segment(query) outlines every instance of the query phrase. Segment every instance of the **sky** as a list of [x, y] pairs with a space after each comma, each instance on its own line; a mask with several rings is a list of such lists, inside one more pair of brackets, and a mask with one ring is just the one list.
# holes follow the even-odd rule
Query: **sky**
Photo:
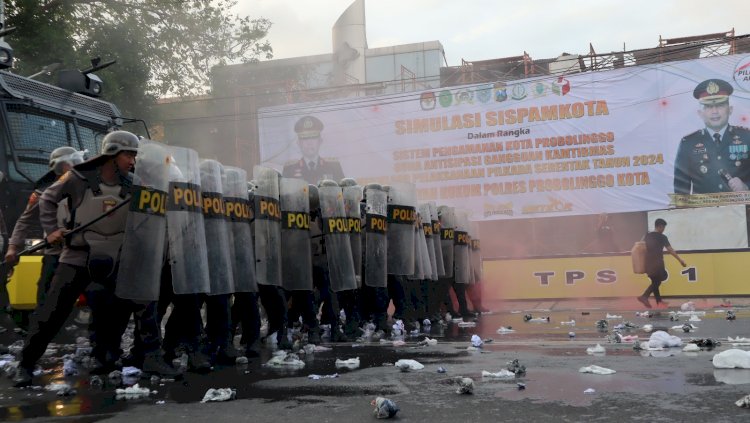
[[[590, 42], [598, 53], [656, 47], [660, 37], [672, 38], [730, 31], [734, 27], [736, 35], [750, 34], [750, 0], [718, 0], [712, 1], [680, 0], [528, 0], [518, 1], [496, 0], [366, 0], [367, 41], [370, 48], [437, 40], [443, 44], [448, 66], [459, 66], [462, 59], [473, 61], [522, 55], [525, 51], [534, 59], [554, 58], [564, 52], [572, 54], [588, 54]], [[233, 11], [244, 16], [268, 18], [273, 24], [268, 36], [276, 59], [331, 53], [331, 27], [353, 0], [240, 0]]]

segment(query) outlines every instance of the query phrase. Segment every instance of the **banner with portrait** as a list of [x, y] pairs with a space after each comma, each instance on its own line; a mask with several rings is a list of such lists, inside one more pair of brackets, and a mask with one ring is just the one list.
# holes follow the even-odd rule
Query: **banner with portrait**
[[344, 176], [356, 178], [358, 183], [408, 181], [417, 185], [419, 200], [472, 209], [474, 218], [501, 219], [626, 212], [709, 205], [750, 203], [750, 131], [744, 127], [750, 126], [750, 54], [718, 57], [555, 76], [543, 75], [522, 80], [445, 88], [374, 97], [351, 97], [330, 102], [296, 104], [261, 109], [258, 116], [262, 164], [307, 173], [306, 164], [343, 170]]

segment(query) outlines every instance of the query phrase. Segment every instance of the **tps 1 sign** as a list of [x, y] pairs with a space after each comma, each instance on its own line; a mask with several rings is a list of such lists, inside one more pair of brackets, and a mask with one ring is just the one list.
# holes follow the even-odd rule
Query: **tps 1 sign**
[[259, 114], [260, 149], [263, 162], [284, 170], [285, 176], [305, 177], [312, 183], [341, 174], [356, 178], [359, 183], [406, 181], [416, 184], [420, 200], [472, 209], [475, 218], [504, 219], [650, 210], [679, 206], [697, 206], [750, 202], [750, 130], [744, 128], [750, 124], [750, 55], [738, 55], [640, 66], [562, 76], [546, 76], [510, 82], [433, 89], [422, 92], [265, 108]]

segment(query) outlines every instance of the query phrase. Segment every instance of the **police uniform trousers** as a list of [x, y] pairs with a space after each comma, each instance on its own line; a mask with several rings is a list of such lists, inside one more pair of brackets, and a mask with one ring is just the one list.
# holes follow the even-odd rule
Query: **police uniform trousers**
[[437, 308], [438, 312], [443, 312], [439, 309], [444, 306], [446, 311], [452, 315], [456, 315], [450, 295], [450, 290], [453, 283], [453, 277], [439, 277], [437, 285], [436, 299], [438, 302]]
[[167, 263], [162, 270], [160, 295], [158, 305], [158, 319], [160, 328], [168, 306], [172, 303], [172, 310], [165, 326], [163, 346], [167, 363], [175, 357], [175, 350], [182, 344], [192, 351], [199, 349], [203, 323], [201, 315], [201, 309], [203, 302], [202, 294], [175, 294], [173, 289], [171, 267]]
[[261, 320], [258, 305], [258, 294], [254, 292], [243, 292], [234, 294], [234, 300], [231, 311], [231, 315], [233, 324], [231, 334], [233, 335], [237, 326], [241, 325], [242, 334], [240, 344], [245, 345], [246, 352], [255, 351], [255, 343], [259, 340]]
[[392, 316], [394, 320], [405, 318], [406, 306], [406, 290], [405, 286], [406, 282], [406, 277], [401, 275], [396, 275], [388, 274], [387, 283], [388, 294], [394, 306], [394, 312]]
[[47, 294], [50, 288], [52, 280], [59, 263], [60, 254], [45, 254], [42, 259], [42, 267], [40, 277], [37, 283], [37, 307], [41, 307], [46, 300]]
[[258, 284], [258, 294], [262, 305], [266, 312], [268, 320], [268, 330], [267, 335], [277, 332], [277, 340], [280, 340], [286, 333], [287, 307], [283, 291], [279, 286]]
[[361, 312], [363, 317], [371, 320], [376, 327], [376, 330], [388, 331], [387, 318], [387, 310], [390, 300], [387, 287], [372, 287], [367, 285], [363, 285], [361, 293], [362, 305]]
[[215, 354], [222, 350], [227, 351], [233, 344], [233, 337], [230, 336], [231, 324], [230, 310], [231, 294], [222, 294], [218, 295], [205, 295], [206, 313], [206, 323], [205, 330], [208, 342], [208, 353]]
[[453, 282], [452, 285], [459, 307], [459, 313], [461, 317], [470, 317], [471, 315], [468, 309], [466, 297], [466, 288], [468, 284], [463, 283], [459, 283]]
[[334, 298], [331, 290], [329, 273], [327, 267], [313, 265], [313, 282], [319, 293], [319, 309], [321, 306], [321, 315], [320, 324], [338, 325], [339, 320], [338, 315], [335, 310], [338, 308], [334, 303]]
[[481, 313], [485, 310], [482, 304], [482, 286], [479, 282], [471, 285], [468, 289], [467, 294], [471, 302], [473, 307], [473, 311], [476, 313]]
[[287, 323], [290, 327], [301, 318], [304, 325], [308, 330], [317, 330], [318, 326], [318, 323], [314, 307], [314, 295], [312, 291], [306, 290], [285, 290], [286, 298], [291, 299], [291, 305], [288, 310], [288, 321]]

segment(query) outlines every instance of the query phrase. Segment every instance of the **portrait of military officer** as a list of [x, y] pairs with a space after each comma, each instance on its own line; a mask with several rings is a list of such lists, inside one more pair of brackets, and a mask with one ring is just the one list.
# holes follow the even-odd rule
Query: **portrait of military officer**
[[750, 180], [750, 130], [744, 127], [729, 125], [729, 119], [733, 110], [729, 100], [734, 88], [727, 82], [720, 79], [709, 79], [698, 84], [693, 93], [699, 104], [698, 114], [704, 123], [705, 127], [682, 138], [677, 151], [674, 173], [674, 192], [680, 194], [712, 193], [716, 192], [747, 191]]
[[296, 122], [294, 129], [297, 136], [297, 143], [302, 155], [300, 159], [289, 162], [284, 165], [282, 175], [283, 177], [303, 179], [311, 184], [317, 184], [319, 180], [326, 179], [331, 179], [336, 181], [341, 180], [344, 176], [340, 163], [334, 159], [320, 157], [319, 152], [323, 139], [321, 134], [324, 128], [324, 126], [320, 119], [313, 116], [304, 116]]

